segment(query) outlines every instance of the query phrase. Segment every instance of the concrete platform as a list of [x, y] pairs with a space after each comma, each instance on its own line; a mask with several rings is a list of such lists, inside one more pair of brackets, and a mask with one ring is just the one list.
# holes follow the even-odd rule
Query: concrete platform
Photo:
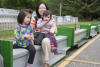
[[[78, 55], [73, 59], [72, 60], [69, 64], [64, 67], [100, 67], [100, 52], [99, 54], [100, 50], [100, 37], [98, 38], [91, 44], [86, 48], [84, 49], [86, 50], [84, 50]], [[99, 33], [99, 35], [100, 35], [100, 34]], [[97, 63], [98, 63], [98, 64], [97, 65]]]

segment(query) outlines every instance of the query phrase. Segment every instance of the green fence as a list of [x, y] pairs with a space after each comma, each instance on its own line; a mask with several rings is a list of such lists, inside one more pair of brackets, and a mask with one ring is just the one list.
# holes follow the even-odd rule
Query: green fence
[[70, 47], [74, 45], [74, 28], [60, 27], [62, 28], [58, 28], [57, 27], [58, 31], [57, 35], [61, 35], [69, 37], [67, 39], [67, 47]]
[[13, 67], [13, 46], [12, 45], [13, 43], [9, 41], [1, 40], [0, 41], [0, 52], [3, 57], [4, 63], [4, 67]]

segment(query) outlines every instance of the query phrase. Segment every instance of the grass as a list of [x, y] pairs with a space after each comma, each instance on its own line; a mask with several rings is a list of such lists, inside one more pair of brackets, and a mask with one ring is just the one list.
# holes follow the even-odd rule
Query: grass
[[[0, 39], [9, 40], [10, 39], [14, 39], [14, 30], [6, 30], [4, 31], [0, 31]], [[66, 27], [75, 28], [75, 24], [69, 24], [65, 25], [57, 25], [57, 27]], [[90, 24], [92, 22], [80, 22], [76, 24], [76, 27], [80, 27], [78, 26], [85, 24]]]
[[[64, 25], [57, 25], [57, 27], [66, 27], [75, 28], [75, 24], [68, 24]], [[81, 25], [86, 25], [92, 23], [90, 22], [78, 22], [76, 25], [76, 27], [79, 27]]]
[[4, 31], [0, 31], [0, 39], [7, 40], [15, 38], [14, 37], [14, 31], [12, 30], [6, 30]]

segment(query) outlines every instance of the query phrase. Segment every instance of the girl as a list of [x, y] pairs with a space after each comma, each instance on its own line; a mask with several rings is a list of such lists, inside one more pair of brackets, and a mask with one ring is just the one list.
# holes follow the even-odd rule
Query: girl
[[46, 35], [44, 36], [50, 39], [50, 40], [52, 51], [55, 53], [53, 54], [58, 54], [57, 42], [55, 37], [54, 34], [55, 28], [55, 24], [51, 21], [52, 15], [50, 11], [48, 10], [46, 10], [45, 12], [44, 10], [43, 17], [37, 21], [37, 28], [41, 29], [43, 27], [50, 29], [50, 32], [40, 30], [40, 32], [44, 33]]
[[20, 11], [18, 16], [17, 19], [18, 23], [15, 27], [14, 35], [16, 40], [16, 45], [15, 43], [13, 47], [16, 48], [23, 48], [28, 50], [30, 55], [29, 56], [28, 63], [26, 67], [32, 67], [32, 66], [34, 59], [36, 51], [34, 47], [33, 41], [34, 39], [31, 26], [30, 25], [31, 18], [32, 14], [32, 11], [28, 9], [25, 9]]

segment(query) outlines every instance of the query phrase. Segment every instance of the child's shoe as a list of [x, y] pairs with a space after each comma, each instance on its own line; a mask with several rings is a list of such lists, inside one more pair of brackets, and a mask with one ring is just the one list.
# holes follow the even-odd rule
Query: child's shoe
[[27, 64], [27, 66], [25, 67], [32, 67], [32, 64]]
[[54, 53], [55, 55], [62, 54], [62, 52], [58, 51], [57, 47], [54, 51]]

